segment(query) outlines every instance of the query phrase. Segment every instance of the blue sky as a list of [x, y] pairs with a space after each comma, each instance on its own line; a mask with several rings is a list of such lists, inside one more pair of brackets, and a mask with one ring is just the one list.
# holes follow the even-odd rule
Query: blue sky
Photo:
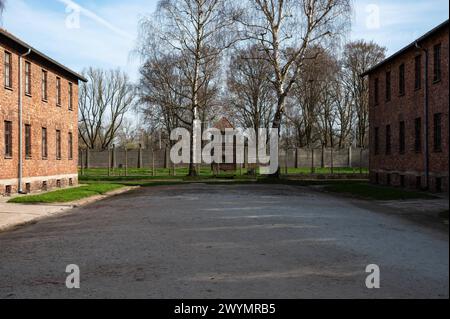
[[[79, 72], [86, 66], [110, 68], [119, 67], [130, 73], [132, 78], [136, 80], [139, 61], [130, 55], [130, 50], [134, 49], [138, 22], [141, 17], [154, 11], [157, 0], [8, 0], [1, 26], [48, 55]], [[448, 0], [353, 0], [354, 7], [352, 31], [350, 38], [372, 40], [388, 48], [388, 55], [393, 53], [448, 18], [449, 6]], [[73, 9], [74, 4], [80, 6], [81, 12], [78, 26]]]

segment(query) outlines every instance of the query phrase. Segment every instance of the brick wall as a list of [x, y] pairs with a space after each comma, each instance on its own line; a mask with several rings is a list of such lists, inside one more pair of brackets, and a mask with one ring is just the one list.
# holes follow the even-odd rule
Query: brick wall
[[[370, 86], [370, 130], [371, 136], [370, 159], [370, 169], [372, 182], [415, 188], [419, 186], [423, 188], [425, 184], [424, 154], [424, 128], [425, 124], [424, 105], [424, 85], [425, 63], [424, 52], [413, 47], [373, 71], [369, 76]], [[442, 183], [442, 190], [448, 192], [448, 162], [449, 136], [448, 132], [449, 98], [448, 83], [449, 31], [447, 26], [423, 40], [420, 45], [429, 51], [429, 74], [428, 78], [429, 92], [429, 137], [430, 189], [437, 192], [436, 182], [439, 178]], [[442, 151], [436, 152], [433, 148], [434, 131], [433, 116], [437, 113], [442, 113]], [[439, 43], [441, 44], [441, 79], [438, 83], [433, 81], [433, 71], [434, 67], [433, 54], [433, 46]], [[422, 124], [422, 141], [420, 153], [415, 151], [415, 118], [421, 118]], [[421, 54], [421, 89], [415, 89], [415, 57]], [[405, 66], [405, 95], [399, 96], [399, 67], [403, 62]], [[399, 128], [401, 120], [405, 122], [405, 151], [402, 155], [399, 149]], [[385, 75], [387, 71], [391, 71], [391, 101], [387, 102], [385, 98]], [[386, 137], [386, 125], [391, 125], [391, 154], [387, 155], [385, 151]], [[379, 153], [375, 154], [375, 128], [379, 128]], [[378, 105], [375, 104], [375, 81], [377, 77], [379, 84]]]
[[[23, 59], [23, 80], [25, 75], [25, 61], [31, 62], [31, 95], [23, 95], [23, 125], [31, 125], [31, 158], [25, 158], [25, 131], [23, 127], [23, 190], [27, 189], [25, 183], [30, 183], [33, 191], [40, 189], [43, 181], [47, 181], [48, 187], [56, 186], [57, 180], [61, 180], [62, 186], [69, 185], [69, 178], [75, 185], [77, 181], [78, 141], [78, 79], [68, 74], [63, 70], [59, 70], [36, 55], [32, 54]], [[12, 44], [6, 43], [0, 43], [0, 190], [0, 194], [4, 192], [7, 184], [11, 185], [13, 192], [17, 190], [18, 167], [19, 161], [19, 116], [18, 105], [19, 83], [19, 49]], [[4, 121], [11, 121], [13, 125], [13, 158], [5, 158]], [[5, 88], [4, 74], [5, 70], [4, 64], [5, 50], [12, 53], [12, 74], [13, 82], [12, 89]], [[48, 72], [48, 101], [43, 101], [41, 91], [42, 68]], [[42, 145], [42, 127], [47, 128], [48, 158], [43, 160], [41, 145]], [[61, 160], [56, 159], [56, 130], [61, 130]], [[56, 90], [56, 77], [61, 77], [61, 105], [57, 105]], [[73, 110], [69, 110], [69, 82], [73, 84]], [[69, 160], [69, 131], [73, 137], [73, 158]]]

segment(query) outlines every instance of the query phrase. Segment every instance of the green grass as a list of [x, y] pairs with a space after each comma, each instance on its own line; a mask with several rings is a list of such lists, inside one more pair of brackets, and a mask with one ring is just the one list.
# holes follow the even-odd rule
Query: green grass
[[[355, 168], [346, 167], [342, 168], [334, 168], [333, 170], [333, 174], [368, 174], [369, 172], [368, 168]], [[311, 174], [311, 168], [288, 168], [288, 174]], [[315, 168], [314, 173], [317, 174], [331, 174], [331, 168]], [[283, 174], [286, 170], [282, 168], [282, 169]]]
[[120, 188], [125, 185], [117, 184], [94, 183], [86, 186], [82, 186], [74, 188], [63, 189], [42, 194], [25, 196], [13, 198], [8, 202], [13, 203], [64, 203], [74, 201], [85, 198], [97, 195], [102, 195], [106, 193]]
[[337, 182], [324, 186], [324, 190], [329, 192], [338, 193], [350, 196], [364, 199], [379, 200], [395, 200], [418, 199], [435, 199], [436, 197], [432, 195], [427, 193], [411, 191], [398, 188], [389, 187], [373, 185], [368, 183], [348, 182]]
[[[163, 168], [155, 169], [154, 177], [151, 169], [137, 169], [135, 168], [126, 170], [118, 168], [110, 171], [110, 175], [107, 168], [92, 168], [83, 170], [83, 175], [81, 174], [81, 170], [79, 170], [80, 180], [114, 180], [123, 181], [135, 179], [178, 179], [188, 175], [188, 168], [184, 167], [175, 169], [175, 176], [171, 175], [172, 170]], [[368, 174], [368, 169], [364, 167], [361, 171], [359, 168], [333, 168], [333, 174], [360, 174], [358, 173]], [[247, 173], [247, 169], [243, 168], [242, 170], [231, 171], [227, 172], [222, 172], [217, 177], [222, 178], [228, 176], [245, 176]], [[311, 169], [306, 167], [304, 168], [288, 168], [288, 174], [311, 174]], [[204, 166], [200, 168], [199, 177], [215, 177], [209, 166]], [[315, 168], [315, 174], [331, 174], [331, 168]], [[285, 173], [285, 169], [281, 168], [282, 175]]]

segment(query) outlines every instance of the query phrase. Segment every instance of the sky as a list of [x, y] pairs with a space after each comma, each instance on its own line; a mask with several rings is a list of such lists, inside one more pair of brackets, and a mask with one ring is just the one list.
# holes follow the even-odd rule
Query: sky
[[[133, 81], [138, 78], [139, 59], [130, 53], [135, 47], [139, 20], [153, 12], [158, 0], [6, 0], [6, 8], [1, 26], [32, 46], [79, 73], [88, 66], [107, 68], [120, 68], [128, 73]], [[394, 53], [448, 18], [449, 6], [448, 0], [353, 0], [353, 13], [352, 30], [349, 39], [359, 39], [372, 40], [388, 49], [388, 55]]]

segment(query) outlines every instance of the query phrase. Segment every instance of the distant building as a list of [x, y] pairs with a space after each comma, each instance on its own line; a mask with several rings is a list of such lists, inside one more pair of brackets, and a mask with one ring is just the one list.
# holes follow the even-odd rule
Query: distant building
[[78, 179], [77, 169], [78, 153], [78, 80], [86, 81], [83, 77], [43, 54], [4, 30], [0, 29], [0, 167], [0, 195], [18, 192], [30, 192], [39, 190], [76, 184]]
[[[234, 137], [232, 141], [228, 141], [233, 143], [233, 147], [230, 149], [226, 147], [226, 140], [225, 142], [226, 137], [225, 130], [228, 129], [234, 129], [234, 127], [226, 117], [222, 117], [216, 124], [215, 122], [214, 128], [220, 130], [222, 134], [222, 145], [216, 145], [213, 140], [214, 146], [222, 149], [222, 159], [221, 163], [212, 163], [212, 169], [215, 174], [219, 174], [221, 170], [222, 171], [231, 171], [235, 172], [237, 168], [236, 159], [236, 147], [235, 145], [236, 141]], [[232, 163], [226, 163], [226, 157], [233, 157]]]
[[448, 192], [449, 128], [449, 20], [443, 23], [376, 66], [364, 74], [369, 76], [370, 100], [370, 177], [372, 183], [420, 189], [426, 189], [437, 192]]

